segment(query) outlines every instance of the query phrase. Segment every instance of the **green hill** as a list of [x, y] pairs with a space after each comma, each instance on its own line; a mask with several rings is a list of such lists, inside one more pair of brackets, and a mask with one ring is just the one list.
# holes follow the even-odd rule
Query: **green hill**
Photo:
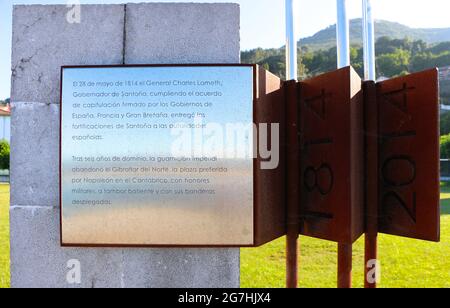
[[[398, 23], [381, 20], [377, 20], [375, 28], [377, 39], [384, 36], [390, 37], [392, 39], [403, 39], [406, 37], [412, 40], [422, 40], [429, 44], [433, 44], [439, 42], [450, 41], [450, 28], [436, 29], [416, 29], [408, 27]], [[328, 49], [336, 45], [336, 24], [321, 31], [310, 37], [300, 40], [300, 44], [302, 47], [306, 46], [312, 50]], [[352, 44], [357, 45], [362, 45], [362, 19], [353, 19], [350, 23], [350, 35]]]

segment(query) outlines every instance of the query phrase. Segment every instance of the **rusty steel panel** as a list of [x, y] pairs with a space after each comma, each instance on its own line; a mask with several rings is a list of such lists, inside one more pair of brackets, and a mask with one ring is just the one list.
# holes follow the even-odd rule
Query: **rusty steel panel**
[[378, 260], [378, 185], [379, 181], [378, 170], [378, 110], [376, 90], [376, 83], [373, 81], [368, 81], [363, 84], [365, 112], [364, 110], [365, 136], [365, 158], [366, 168], [365, 172], [366, 180], [366, 209], [365, 260], [364, 264], [365, 274], [365, 288], [376, 288], [376, 282], [371, 281], [367, 278], [372, 277], [371, 268], [367, 266], [371, 260]]
[[[256, 77], [254, 109], [254, 124], [268, 124], [270, 128], [269, 133], [273, 125], [279, 125], [279, 135], [275, 136], [268, 134], [267, 146], [263, 145], [264, 148], [268, 146], [271, 149], [279, 148], [279, 156], [280, 158], [275, 168], [263, 169], [261, 163], [268, 160], [262, 156], [259, 150], [257, 157], [254, 161], [254, 190], [255, 212], [255, 246], [260, 246], [286, 234], [286, 161], [284, 158], [286, 155], [286, 107], [285, 88], [279, 78], [261, 67], [256, 65], [255, 73]], [[261, 149], [261, 136], [258, 132], [258, 149]], [[277, 143], [274, 138], [279, 138]]]
[[300, 206], [301, 234], [322, 239], [345, 243], [353, 243], [364, 233], [364, 172], [363, 159], [364, 155], [363, 128], [363, 106], [362, 81], [352, 68], [348, 67], [300, 83], [300, 126], [299, 130], [301, 147], [300, 185], [301, 189]]
[[440, 237], [439, 182], [439, 99], [438, 73], [437, 69], [423, 72], [382, 82], [377, 85], [377, 97], [379, 121], [379, 231], [388, 234], [438, 242]]

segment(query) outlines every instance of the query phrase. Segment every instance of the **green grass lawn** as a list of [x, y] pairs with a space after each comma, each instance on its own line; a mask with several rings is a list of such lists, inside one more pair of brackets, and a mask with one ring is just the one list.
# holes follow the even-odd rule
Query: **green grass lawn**
[[10, 273], [9, 242], [9, 185], [0, 184], [0, 288], [6, 288], [10, 286]]
[[[379, 256], [382, 268], [380, 287], [388, 288], [427, 287], [450, 287], [450, 186], [443, 186], [441, 197], [442, 212], [441, 221], [441, 243], [431, 243], [384, 235], [380, 235], [379, 246]], [[281, 288], [285, 286], [285, 239], [283, 238], [258, 249], [242, 249], [241, 258], [241, 287]], [[337, 267], [336, 263], [337, 255], [337, 244], [305, 237], [300, 237], [300, 259], [299, 286], [303, 288], [336, 288]], [[353, 275], [354, 287], [362, 287], [364, 282], [364, 239], [362, 238], [354, 245], [354, 268]]]
[[[442, 187], [442, 241], [438, 244], [381, 235], [379, 248], [382, 267], [382, 280], [379, 287], [450, 287], [450, 187]], [[255, 249], [242, 249], [241, 260], [241, 287], [285, 287], [285, 242], [283, 238], [261, 248]], [[336, 244], [328, 242], [302, 237], [300, 241], [301, 258], [300, 263], [300, 287], [328, 287], [332, 288], [336, 286]], [[0, 287], [9, 287], [9, 226], [8, 222], [9, 186], [0, 184]], [[360, 240], [354, 246], [354, 287], [363, 287], [363, 249], [364, 241]]]

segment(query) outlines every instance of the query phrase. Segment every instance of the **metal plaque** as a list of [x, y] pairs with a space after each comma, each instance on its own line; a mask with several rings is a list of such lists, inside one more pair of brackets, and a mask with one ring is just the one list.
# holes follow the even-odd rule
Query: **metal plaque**
[[246, 65], [196, 66], [165, 66], [62, 67], [61, 110], [61, 239], [63, 246], [250, 246], [254, 244], [254, 195], [253, 110], [255, 87], [255, 67]]
[[435, 69], [394, 79], [377, 84], [377, 98], [379, 121], [379, 231], [384, 233], [431, 241], [439, 241], [440, 231], [439, 188], [439, 104], [438, 71]]
[[300, 119], [301, 157], [300, 180], [301, 194], [300, 198], [301, 234], [342, 243], [352, 243], [361, 236], [364, 231], [364, 207], [363, 126], [363, 101], [361, 80], [352, 68], [348, 67], [340, 70], [322, 75], [300, 83]]

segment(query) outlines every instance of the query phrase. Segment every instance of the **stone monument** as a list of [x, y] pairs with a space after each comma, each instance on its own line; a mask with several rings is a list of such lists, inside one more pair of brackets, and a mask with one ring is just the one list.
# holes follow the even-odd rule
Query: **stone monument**
[[239, 249], [136, 249], [102, 248], [60, 248], [59, 174], [59, 133], [60, 67], [66, 65], [94, 65], [187, 63], [236, 63], [240, 62], [239, 6], [235, 4], [205, 4], [154, 3], [148, 4], [100, 5], [83, 5], [77, 8], [60, 5], [46, 5], [14, 6], [13, 18], [12, 69], [12, 125], [11, 200], [10, 214], [11, 230], [11, 287], [239, 287]]

